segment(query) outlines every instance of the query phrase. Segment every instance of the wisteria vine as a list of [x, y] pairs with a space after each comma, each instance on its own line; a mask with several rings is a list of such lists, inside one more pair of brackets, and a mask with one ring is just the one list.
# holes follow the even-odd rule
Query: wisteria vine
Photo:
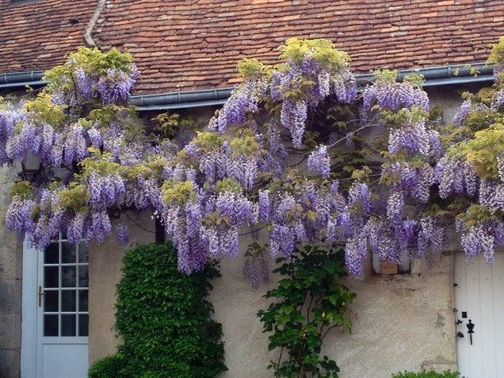
[[[356, 276], [362, 274], [371, 253], [383, 260], [399, 263], [405, 258], [424, 258], [441, 252], [448, 228], [454, 227], [460, 236], [460, 243], [469, 259], [480, 254], [492, 262], [495, 248], [504, 245], [504, 121], [503, 38], [489, 57], [496, 69], [494, 86], [475, 95], [467, 95], [452, 122], [446, 125], [433, 118], [427, 94], [422, 88], [422, 78], [412, 74], [399, 82], [395, 71], [378, 71], [374, 82], [359, 91], [347, 54], [336, 49], [330, 41], [289, 39], [281, 49], [282, 63], [269, 67], [252, 58], [238, 65], [243, 80], [204, 129], [196, 131], [189, 142], [164, 134], [161, 126], [143, 125], [126, 101], [139, 75], [131, 57], [114, 49], [106, 53], [85, 48], [70, 56], [66, 64], [46, 72], [47, 86], [34, 97], [0, 101], [0, 163], [10, 165], [35, 159], [41, 163], [37, 179], [14, 184], [13, 199], [6, 216], [6, 225], [41, 250], [62, 231], [72, 243], [83, 239], [100, 244], [114, 233], [122, 245], [128, 244], [128, 229], [120, 214], [132, 209], [150, 212], [158, 217], [176, 246], [180, 270], [187, 273], [202, 269], [210, 259], [238, 255], [245, 247], [242, 235], [251, 235], [253, 239], [267, 234], [270, 255], [289, 257], [305, 244], [329, 245], [345, 244], [347, 270]], [[265, 271], [265, 260], [256, 253], [246, 261], [245, 272], [256, 284]], [[376, 129], [373, 138], [367, 138], [367, 129]]]

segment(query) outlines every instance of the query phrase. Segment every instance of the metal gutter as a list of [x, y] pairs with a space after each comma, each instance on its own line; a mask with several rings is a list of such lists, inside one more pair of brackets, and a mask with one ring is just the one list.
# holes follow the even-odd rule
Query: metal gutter
[[185, 92], [181, 92], [158, 95], [151, 95], [131, 96], [130, 101], [133, 105], [137, 106], [139, 110], [143, 111], [171, 109], [177, 109], [221, 105], [225, 102], [232, 92], [233, 88], [223, 88], [225, 89], [207, 90]]
[[[222, 88], [224, 89], [203, 90], [151, 95], [137, 95], [129, 97], [131, 104], [137, 106], [139, 111], [157, 111], [196, 108], [222, 105], [229, 96], [233, 88]], [[399, 70], [399, 77], [400, 81], [406, 74], [415, 73], [423, 75], [425, 79], [424, 87], [431, 88], [454, 85], [485, 84], [493, 82], [493, 67], [481, 62], [473, 64], [423, 68], [411, 70]], [[43, 72], [36, 71], [5, 74], [0, 75], [0, 89], [21, 88], [27, 86], [39, 86], [47, 84], [42, 80]], [[372, 82], [373, 78], [372, 74], [357, 74], [356, 78], [359, 85], [364, 86]]]
[[[170, 93], [163, 95], [149, 95], [131, 96], [131, 103], [137, 106], [139, 111], [156, 111], [195, 108], [200, 107], [222, 105], [229, 96], [233, 88], [224, 88], [226, 89]], [[493, 67], [483, 63], [478, 63], [469, 65], [455, 65], [439, 67], [433, 67], [410, 70], [399, 70], [399, 80], [402, 80], [407, 74], [416, 73], [423, 75], [425, 80], [424, 87], [431, 88], [453, 85], [486, 84], [493, 82]], [[372, 82], [374, 76], [370, 74], [356, 74], [357, 84], [362, 87]]]
[[[489, 82], [493, 81], [493, 66], [482, 63], [474, 63], [476, 64], [455, 65], [414, 69], [400, 70], [399, 73], [399, 80], [403, 80], [406, 75], [414, 73], [421, 74], [425, 80], [424, 87], [434, 87], [448, 85], [457, 85], [471, 83]], [[359, 84], [366, 84], [372, 81], [373, 76], [370, 74], [365, 74], [363, 75], [356, 75]]]
[[29, 72], [24, 72], [10, 73], [0, 74], [0, 89], [9, 88], [21, 88], [27, 86], [39, 86], [47, 84], [42, 79], [43, 75], [43, 71], [27, 71]]

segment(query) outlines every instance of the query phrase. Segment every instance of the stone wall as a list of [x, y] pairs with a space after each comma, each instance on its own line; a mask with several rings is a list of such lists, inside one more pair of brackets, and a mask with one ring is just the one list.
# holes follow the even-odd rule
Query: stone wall
[[15, 173], [12, 169], [0, 168], [0, 377], [5, 378], [15, 378], [19, 376], [20, 370], [21, 324], [22, 255], [22, 243], [19, 242], [14, 234], [5, 229], [5, 214], [10, 202], [10, 190], [15, 178]]

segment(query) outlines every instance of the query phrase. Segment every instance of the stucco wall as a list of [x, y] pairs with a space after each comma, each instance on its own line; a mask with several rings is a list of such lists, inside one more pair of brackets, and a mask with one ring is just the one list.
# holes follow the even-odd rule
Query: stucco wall
[[[456, 369], [456, 346], [453, 307], [453, 260], [450, 253], [431, 265], [422, 262], [414, 267], [414, 273], [389, 276], [371, 275], [362, 280], [350, 277], [346, 278], [346, 285], [358, 294], [352, 307], [353, 333], [333, 332], [327, 338], [324, 353], [336, 360], [342, 371], [341, 378], [388, 378], [396, 371], [428, 369], [433, 368], [437, 370]], [[213, 282], [214, 287], [210, 298], [215, 307], [215, 318], [223, 324], [227, 371], [222, 378], [272, 378], [272, 373], [266, 369], [270, 359], [279, 357], [276, 352], [269, 353], [267, 349], [267, 338], [256, 315], [258, 310], [266, 308], [269, 302], [261, 296], [275, 285], [275, 277], [255, 291], [243, 276], [242, 271], [243, 256], [236, 259], [222, 259], [221, 264], [222, 277]], [[90, 340], [90, 357], [91, 361], [114, 353], [118, 341], [113, 332], [113, 309], [115, 298], [115, 285], [120, 278], [120, 258], [123, 254], [111, 243], [91, 251], [90, 311], [91, 317]], [[138, 237], [145, 238], [145, 233], [139, 232]]]
[[10, 202], [10, 190], [15, 178], [15, 173], [12, 169], [0, 168], [0, 377], [5, 378], [15, 378], [19, 376], [20, 368], [21, 326], [21, 299], [22, 255], [21, 244], [17, 239], [15, 235], [7, 230], [5, 226], [5, 214]]
[[[353, 332], [340, 334], [336, 332], [328, 336], [324, 353], [336, 360], [341, 368], [343, 378], [389, 378], [393, 372], [405, 370], [435, 369], [439, 370], [456, 369], [456, 346], [453, 307], [453, 258], [449, 254], [431, 267], [423, 262], [414, 268], [415, 273], [391, 276], [371, 275], [362, 281], [348, 277], [346, 283], [358, 296], [352, 308]], [[270, 359], [277, 357], [275, 352], [269, 353], [267, 349], [267, 338], [256, 315], [258, 310], [267, 307], [268, 301], [261, 296], [274, 286], [275, 278], [257, 290], [252, 289], [248, 281], [242, 276], [242, 256], [236, 259], [225, 259], [221, 261], [222, 278], [215, 280], [211, 300], [215, 307], [215, 318], [223, 324], [227, 371], [223, 378], [261, 378], [272, 377], [272, 373], [266, 369]], [[122, 253], [112, 241], [91, 251], [90, 276], [90, 357], [91, 361], [114, 353], [118, 341], [113, 332], [114, 316], [115, 286], [120, 278], [120, 260]], [[440, 105], [446, 110], [445, 117], [451, 119], [456, 104], [461, 102], [457, 93], [430, 92], [432, 103]], [[134, 233], [135, 241], [142, 242], [151, 239], [152, 235], [137, 229]], [[196, 116], [204, 117], [208, 115], [204, 112]]]
[[[89, 262], [89, 322], [89, 353], [90, 363], [107, 356], [114, 354], [119, 341], [114, 329], [115, 319], [115, 304], [116, 296], [115, 292], [116, 286], [121, 277], [121, 264], [124, 248], [119, 246], [115, 238], [111, 238], [104, 244], [91, 246]], [[124, 222], [128, 225], [130, 233], [130, 246], [136, 244], [146, 244], [154, 242], [154, 222], [149, 215], [128, 212], [128, 217], [122, 216]]]
[[[326, 352], [329, 356], [334, 357], [342, 369], [342, 377], [389, 377], [391, 372], [406, 369], [417, 370], [421, 367], [456, 368], [456, 346], [453, 316], [453, 265], [451, 256], [445, 256], [439, 265], [430, 268], [422, 266], [421, 275], [371, 276], [364, 280], [348, 279], [348, 286], [357, 293], [357, 299], [353, 306], [354, 329], [352, 334], [333, 334], [328, 337]], [[229, 370], [224, 377], [272, 377], [266, 369], [269, 359], [276, 356], [267, 352], [267, 335], [263, 334], [256, 314], [258, 310], [267, 306], [267, 301], [261, 297], [274, 284], [262, 285], [259, 290], [253, 290], [242, 275], [242, 263], [238, 260], [222, 260], [222, 278], [215, 281], [211, 299], [216, 309], [216, 318], [223, 323], [227, 365]], [[13, 172], [2, 168], [0, 174], [0, 377], [17, 378], [19, 373], [21, 321], [21, 291], [22, 245], [13, 234], [4, 229], [4, 214], [9, 202], [10, 186], [14, 179]], [[89, 345], [91, 362], [114, 353], [118, 342], [113, 329], [114, 321], [115, 287], [121, 276], [121, 259], [124, 252], [113, 239], [102, 246], [92, 246], [90, 256], [90, 328]], [[131, 212], [131, 242], [146, 243], [153, 241], [155, 235], [142, 229], [154, 230], [153, 221], [146, 215], [139, 216]], [[430, 93], [433, 104], [439, 104], [448, 109], [446, 115], [449, 119], [453, 114], [453, 106], [461, 100], [455, 93], [443, 91]], [[196, 116], [207, 117], [209, 112], [202, 112]]]
[[[405, 370], [435, 369], [439, 370], [456, 369], [455, 331], [453, 309], [453, 259], [451, 255], [442, 257], [439, 263], [430, 267], [423, 262], [419, 273], [388, 276], [374, 275], [362, 280], [347, 277], [346, 284], [358, 295], [352, 307], [353, 330], [352, 334], [335, 332], [330, 334], [326, 340], [324, 353], [336, 360], [341, 369], [341, 378], [390, 378], [393, 372]], [[273, 281], [255, 291], [243, 277], [241, 261], [227, 259], [222, 261], [222, 277], [215, 282], [211, 300], [216, 309], [216, 317], [223, 325], [226, 356], [226, 364], [230, 370], [222, 376], [228, 378], [237, 377], [270, 378], [273, 374], [266, 369], [270, 358], [275, 358], [276, 354], [267, 352], [267, 335], [262, 333], [261, 325], [256, 315], [258, 310], [267, 306], [268, 302], [262, 298], [263, 293], [273, 286]]]

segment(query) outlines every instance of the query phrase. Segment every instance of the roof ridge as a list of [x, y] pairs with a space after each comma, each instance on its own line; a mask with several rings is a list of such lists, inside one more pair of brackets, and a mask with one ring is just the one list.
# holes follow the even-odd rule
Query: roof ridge
[[87, 45], [91, 47], [98, 47], [95, 41], [92, 36], [93, 31], [100, 16], [105, 7], [107, 0], [98, 0], [98, 2], [94, 12], [85, 30], [84, 37], [84, 39]]

